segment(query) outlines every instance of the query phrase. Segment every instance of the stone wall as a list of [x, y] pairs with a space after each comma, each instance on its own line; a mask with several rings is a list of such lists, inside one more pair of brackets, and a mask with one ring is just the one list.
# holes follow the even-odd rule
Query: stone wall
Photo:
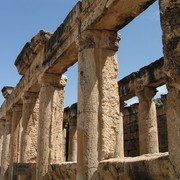
[[[132, 105], [124, 108], [123, 112], [123, 116], [124, 134], [124, 147], [125, 157], [130, 157], [139, 156], [139, 146], [138, 119], [138, 104], [134, 104]], [[167, 130], [167, 122], [166, 118], [165, 103], [167, 102], [163, 102], [164, 98], [163, 96], [163, 100], [159, 98], [160, 99], [155, 99], [156, 105], [157, 115], [158, 133], [159, 147], [159, 151], [162, 152], [167, 152], [168, 150]]]
[[[139, 136], [138, 129], [138, 103], [137, 103], [130, 106], [124, 108], [122, 112], [123, 114], [124, 137], [124, 151], [125, 157], [132, 157], [139, 156]], [[166, 112], [165, 107], [166, 109], [166, 99], [164, 94], [162, 97], [154, 100], [156, 104], [157, 116], [158, 132], [159, 148], [159, 152], [168, 152], [167, 128]], [[65, 108], [64, 113], [64, 122], [70, 123], [69, 122], [69, 121], [72, 117], [72, 116], [76, 118], [74, 120], [76, 123], [77, 119], [77, 108], [76, 104], [75, 104], [70, 107]], [[66, 143], [68, 143], [72, 139], [67, 134]], [[67, 125], [68, 129], [68, 133], [71, 133], [71, 131]], [[69, 154], [68, 151], [71, 149], [66, 149], [66, 153]], [[72, 110], [74, 113], [74, 115], [72, 115]]]

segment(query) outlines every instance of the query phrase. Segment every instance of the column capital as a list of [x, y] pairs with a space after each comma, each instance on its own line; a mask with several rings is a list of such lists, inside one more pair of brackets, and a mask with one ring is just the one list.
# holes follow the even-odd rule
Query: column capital
[[39, 93], [33, 92], [27, 92], [29, 91], [25, 92], [24, 93], [22, 97], [23, 103], [32, 103], [36, 102], [36, 101], [38, 97]]
[[6, 122], [11, 122], [12, 116], [12, 111], [10, 111], [6, 112], [6, 116], [5, 114], [6, 118]]
[[13, 106], [12, 111], [18, 112], [22, 111], [22, 104], [13, 104], [12, 108]]
[[4, 86], [1, 91], [2, 91], [3, 96], [6, 100], [12, 92], [13, 92], [14, 88], [15, 87], [5, 86]]
[[77, 117], [75, 116], [71, 117], [68, 119], [68, 121], [69, 125], [72, 126], [76, 126], [77, 124]]
[[67, 81], [67, 77], [65, 75], [55, 74], [45, 73], [41, 75], [38, 80], [40, 85], [43, 86], [50, 86], [61, 87], [65, 87]]
[[148, 100], [149, 99], [150, 100], [154, 97], [157, 92], [156, 88], [152, 87], [144, 86], [145, 87], [137, 88], [135, 89], [135, 93], [139, 100], [140, 101]]
[[79, 51], [83, 50], [84, 49], [96, 48], [100, 48], [112, 50], [117, 51], [119, 47], [118, 43], [121, 38], [120, 34], [114, 31], [102, 30], [85, 30], [87, 31], [83, 31], [78, 38], [77, 43], [79, 46]]

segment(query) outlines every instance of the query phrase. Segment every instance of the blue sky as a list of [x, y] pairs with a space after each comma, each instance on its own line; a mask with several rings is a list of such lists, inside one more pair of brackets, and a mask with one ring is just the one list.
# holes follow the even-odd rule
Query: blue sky
[[[29, 40], [42, 29], [47, 31], [54, 32], [64, 19], [68, 13], [76, 3], [78, 0], [45, 0], [47, 1], [39, 0], [20, 0], [16, 1], [12, 0], [0, 0], [0, 23], [1, 27], [0, 34], [0, 90], [5, 86], [16, 86], [21, 76], [19, 76], [15, 66], [13, 65], [16, 58], [25, 44]], [[119, 32], [122, 36], [118, 53], [119, 71], [118, 80], [134, 71], [136, 71], [140, 68], [158, 59], [162, 56], [162, 48], [161, 31], [159, 19], [158, 3], [156, 2], [147, 10], [134, 20], [122, 30]], [[77, 63], [75, 66], [70, 68], [67, 72], [68, 80], [65, 95], [65, 106], [70, 105], [76, 101], [77, 95]], [[0, 105], [4, 100], [1, 94], [0, 95]]]

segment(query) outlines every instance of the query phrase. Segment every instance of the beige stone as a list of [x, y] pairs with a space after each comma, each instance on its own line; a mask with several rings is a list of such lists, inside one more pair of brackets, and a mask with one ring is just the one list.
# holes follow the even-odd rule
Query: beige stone
[[179, 114], [180, 102], [179, 98], [180, 96], [180, 70], [179, 72], [180, 66], [180, 27], [179, 29], [180, 20], [179, 16], [180, 10], [180, 2], [178, 1], [168, 0], [164, 1], [160, 0], [160, 13], [162, 32], [163, 49], [164, 57], [164, 71], [167, 76], [167, 85], [168, 89], [167, 104], [167, 113], [168, 135], [168, 144], [169, 148], [170, 160], [173, 165], [175, 170], [176, 178], [174, 179], [180, 179], [180, 151], [179, 153], [180, 145], [180, 133], [179, 135], [180, 129], [180, 112]]
[[13, 113], [11, 123], [11, 131], [10, 148], [10, 156], [9, 173], [9, 177], [12, 178], [13, 170], [13, 163], [15, 163], [19, 162], [19, 151], [20, 153], [19, 146], [20, 142], [19, 141], [19, 135], [20, 125], [20, 121], [22, 117], [22, 105], [14, 105], [13, 110], [12, 108]]
[[[78, 93], [78, 127], [77, 125], [78, 145], [77, 170], [77, 179], [86, 179], [97, 178], [96, 169], [99, 160], [112, 157], [123, 156], [123, 132], [122, 119], [119, 115], [119, 101], [117, 81], [116, 79], [117, 73], [117, 60], [115, 54], [118, 47], [118, 40], [121, 38], [115, 33], [113, 32], [92, 30], [90, 31], [83, 32], [79, 38], [79, 53], [78, 72], [79, 76]], [[86, 157], [82, 155], [86, 153]]]
[[159, 152], [158, 138], [157, 125], [157, 117], [155, 104], [153, 100], [154, 95], [156, 94], [156, 90], [154, 88], [144, 87], [144, 89], [142, 90], [137, 87], [137, 90], [136, 95], [137, 95], [139, 99], [138, 113], [138, 117], [139, 135], [139, 143], [140, 155], [145, 154], [151, 153], [155, 153]]
[[[6, 100], [0, 108], [0, 120], [6, 119], [5, 132], [3, 136], [3, 153], [5, 156], [2, 160], [2, 174], [4, 174], [9, 163], [9, 178], [12, 179], [12, 166], [14, 162], [19, 162], [21, 156], [22, 161], [27, 162], [30, 157], [35, 157], [35, 152], [33, 149], [29, 155], [30, 137], [36, 142], [36, 133], [38, 133], [36, 179], [76, 179], [80, 180], [93, 179], [148, 179], [180, 179], [180, 152], [179, 136], [180, 126], [179, 121], [180, 77], [179, 52], [180, 47], [179, 38], [180, 33], [179, 26], [179, 9], [180, 5], [178, 0], [160, 0], [160, 5], [161, 23], [163, 34], [163, 41], [164, 61], [159, 61], [141, 69], [138, 73], [133, 73], [121, 81], [119, 89], [120, 95], [119, 101], [118, 86], [116, 78], [118, 72], [116, 55], [115, 54], [118, 49], [118, 43], [119, 37], [116, 32], [121, 29], [152, 4], [156, 0], [112, 0], [108, 1], [104, 0], [84, 0], [77, 3], [63, 22], [52, 35], [47, 32], [41, 31], [26, 44], [20, 53], [15, 63], [19, 73], [23, 76], [15, 88], [9, 87], [3, 88], [2, 92]], [[119, 109], [123, 110], [123, 106], [120, 106], [120, 102], [127, 100], [135, 95], [137, 84], [141, 88], [145, 88], [141, 94], [137, 94], [140, 100], [139, 110], [140, 128], [140, 148], [141, 154], [148, 153], [152, 153], [145, 156], [128, 159], [124, 158], [123, 139], [123, 134], [129, 135], [127, 129], [123, 132], [122, 113]], [[152, 89], [167, 83], [169, 94], [167, 98], [167, 110], [169, 154], [151, 154], [158, 151], [158, 141], [156, 124], [155, 107], [152, 99], [154, 91]], [[75, 126], [71, 124], [71, 116], [68, 121], [63, 122], [63, 109], [64, 87], [67, 80], [61, 76], [71, 65], [78, 61], [79, 70], [78, 75], [79, 80], [78, 91], [78, 112], [77, 131]], [[28, 130], [34, 127], [30, 122], [33, 118], [32, 106], [23, 100], [23, 95], [27, 92], [40, 93], [40, 105], [38, 130], [28, 132]], [[65, 164], [61, 162], [66, 160], [68, 155], [71, 160], [76, 160], [76, 130], [77, 132], [77, 165], [74, 163]], [[69, 128], [70, 132], [63, 131], [63, 123], [67, 125], [69, 122]], [[23, 119], [21, 116], [22, 107], [18, 108], [13, 105], [23, 105], [22, 99], [24, 103]], [[6, 113], [13, 111], [13, 118], [6, 118]], [[133, 133], [133, 139], [136, 135], [135, 128], [130, 128]], [[10, 161], [8, 158], [8, 143], [10, 146]], [[11, 125], [11, 139], [9, 143], [9, 139], [10, 135], [8, 129]], [[121, 159], [108, 160], [116, 157], [121, 157]], [[11, 119], [11, 123], [9, 126], [7, 119]], [[127, 143], [128, 148], [131, 148], [129, 143]], [[71, 138], [68, 142], [68, 134]], [[67, 151], [69, 142], [69, 154]]]
[[68, 124], [67, 123], [63, 123], [62, 136], [62, 146], [61, 150], [62, 156], [62, 162], [65, 162], [67, 158], [67, 148], [66, 150], [67, 146], [67, 132], [68, 134], [67, 130]]
[[69, 140], [68, 147], [69, 145], [68, 150], [68, 161], [77, 161], [77, 117], [71, 117], [69, 120]]
[[0, 165], [2, 166], [1, 162], [2, 160], [1, 161], [2, 156], [2, 152], [3, 140], [4, 131], [5, 127], [5, 123], [3, 122], [6, 121], [1, 119], [0, 122]]
[[34, 93], [28, 92], [24, 94], [23, 99], [23, 103], [22, 122], [22, 126], [21, 141], [20, 162], [23, 163], [34, 163], [36, 162], [37, 154], [37, 138], [38, 126], [39, 112], [39, 108], [38, 93]]
[[154, 179], [152, 180], [167, 180], [174, 179], [170, 177], [169, 172], [170, 171], [172, 170], [172, 166], [169, 160], [169, 158], [168, 153], [159, 153], [157, 154], [148, 154], [141, 156], [136, 157], [116, 158], [103, 161], [99, 162], [98, 170], [100, 174], [100, 178], [101, 180], [105, 179], [112, 180], [118, 179], [127, 180], [141, 179], [146, 180]]
[[0, 179], [4, 179], [7, 178], [7, 171], [10, 160], [10, 141], [11, 129], [11, 125], [12, 113], [10, 112], [9, 111], [6, 115], [5, 125], [4, 130], [3, 140], [2, 147], [1, 164], [1, 170]]
[[36, 179], [46, 179], [48, 176], [48, 165], [52, 163], [58, 163], [62, 162], [62, 128], [63, 124], [64, 94], [64, 87], [66, 83], [66, 78], [67, 77], [58, 75], [50, 74], [45, 74], [44, 76], [39, 79], [41, 86], [39, 98], [39, 113], [38, 136], [38, 143], [37, 166]]

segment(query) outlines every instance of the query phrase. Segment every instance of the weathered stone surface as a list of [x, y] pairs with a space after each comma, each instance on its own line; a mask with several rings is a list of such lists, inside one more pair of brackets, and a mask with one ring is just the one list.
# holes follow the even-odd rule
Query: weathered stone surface
[[96, 1], [88, 0], [83, 0], [82, 3], [82, 7], [81, 32], [87, 29], [116, 30], [116, 31], [121, 29], [130, 22], [143, 11], [153, 3], [156, 1], [154, 0], [137, 0], [132, 2], [131, 0], [120, 0], [122, 1], [116, 0], [100, 0]]
[[62, 131], [63, 121], [64, 99], [64, 88], [67, 78], [64, 76], [52, 74], [45, 74], [44, 76], [39, 79], [40, 85], [41, 83], [41, 88], [39, 98], [39, 114], [38, 133], [37, 166], [37, 171], [36, 178], [38, 179], [47, 178], [48, 169], [48, 165], [51, 163], [61, 163], [62, 161]]
[[39, 102], [38, 95], [39, 94], [35, 93], [28, 92], [24, 94], [23, 99], [23, 105], [22, 120], [22, 124], [21, 143], [20, 162], [23, 163], [34, 163], [36, 162], [37, 154], [37, 138], [38, 128], [39, 110]]
[[127, 100], [135, 96], [136, 84], [136, 82], [140, 82], [138, 83], [143, 87], [147, 86], [154, 87], [156, 87], [155, 88], [164, 84], [165, 84], [166, 80], [164, 70], [163, 72], [163, 67], [164, 61], [163, 57], [154, 62], [140, 69], [139, 71], [131, 73], [131, 74], [122, 79], [118, 82], [119, 86], [119, 91], [121, 100]]
[[19, 160], [19, 155], [20, 149], [19, 151], [20, 142], [19, 135], [20, 127], [20, 123], [22, 116], [22, 105], [16, 105], [18, 104], [14, 105], [13, 110], [12, 109], [13, 113], [11, 123], [12, 123], [11, 126], [11, 131], [10, 148], [10, 160], [9, 171], [9, 175], [12, 179], [13, 163], [17, 163]]
[[[120, 100], [119, 100], [117, 80], [117, 61], [115, 53], [118, 49], [118, 40], [117, 30], [121, 29], [156, 0], [84, 0], [78, 2], [62, 24], [53, 34], [41, 31], [23, 48], [15, 63], [19, 72], [23, 76], [15, 88], [10, 90], [6, 87], [3, 91], [4, 96], [6, 100], [0, 109], [0, 119], [6, 119], [7, 112], [13, 111], [11, 128], [10, 159], [8, 163], [8, 151], [2, 151], [5, 156], [2, 160], [3, 163], [2, 170], [3, 177], [7, 169], [9, 163], [9, 179], [12, 179], [12, 166], [13, 162], [19, 162], [20, 156], [23, 161], [28, 161], [26, 155], [35, 157], [35, 150], [29, 150], [30, 143], [29, 136], [33, 137], [33, 141], [36, 142], [36, 133], [34, 131], [28, 132], [29, 129], [27, 121], [31, 122], [33, 114], [30, 110], [28, 103], [24, 106], [25, 111], [21, 120], [21, 110], [14, 109], [14, 105], [19, 105], [23, 103], [22, 96], [27, 92], [40, 93], [40, 110], [38, 134], [38, 154], [36, 170], [36, 179], [81, 179], [158, 179], [180, 179], [180, 156], [179, 152], [180, 146], [179, 139], [180, 125], [179, 120], [180, 94], [179, 47], [180, 33], [179, 26], [180, 2], [177, 0], [160, 0], [160, 9], [163, 34], [164, 66], [161, 58], [161, 60], [141, 69], [138, 73], [134, 73], [121, 81], [120, 94]], [[152, 89], [166, 83], [169, 93], [167, 99], [167, 113], [168, 135], [169, 157], [166, 155], [156, 154], [128, 159], [124, 158], [122, 112], [125, 110], [123, 101], [133, 97], [136, 92], [140, 100], [139, 117], [140, 121], [140, 140], [145, 137], [143, 141], [144, 153], [149, 153], [157, 152], [157, 146], [156, 117], [153, 112], [155, 108], [152, 98], [153, 93], [149, 91], [139, 95], [136, 88], [148, 88]], [[57, 171], [58, 165], [47, 167], [52, 163], [61, 163], [66, 159], [76, 161], [76, 131], [75, 116], [71, 114], [65, 117], [63, 123], [63, 107], [64, 87], [67, 80], [59, 77], [73, 64], [78, 61], [79, 70], [78, 104], [77, 141], [77, 169], [74, 164], [60, 164], [60, 170]], [[131, 121], [135, 121], [135, 109], [133, 109], [133, 114], [132, 119], [129, 119], [129, 126], [125, 131], [125, 141], [130, 140], [125, 145], [129, 151], [132, 147], [130, 142], [137, 138], [137, 133], [138, 128], [137, 124], [130, 126]], [[3, 147], [8, 150], [9, 133], [5, 133], [3, 139]], [[120, 159], [114, 159], [113, 162], [103, 161], [99, 165], [99, 161], [106, 159], [118, 157], [119, 156], [123, 157]], [[158, 124], [158, 128], [163, 131], [165, 125], [165, 119]], [[159, 133], [159, 138], [164, 139], [166, 133]], [[162, 109], [161, 114], [163, 120], [165, 117]], [[165, 142], [161, 141], [161, 145], [165, 148]], [[4, 129], [8, 132], [8, 124]], [[31, 151], [31, 155], [26, 152]], [[119, 102], [122, 102], [121, 107]], [[20, 148], [20, 141], [22, 145]]]
[[[168, 153], [164, 153], [160, 154], [156, 154], [149, 154], [137, 157], [131, 158], [118, 158], [101, 161], [98, 167], [98, 171], [100, 174], [100, 179], [104, 179], [113, 180], [117, 179], [128, 180], [136, 180], [134, 179], [142, 180], [146, 179], [147, 180], [164, 180], [164, 179], [168, 180], [173, 179], [174, 175], [173, 169], [169, 160], [169, 158]], [[170, 171], [173, 174], [169, 174]]]
[[155, 153], [159, 152], [158, 138], [157, 125], [157, 117], [155, 104], [153, 100], [153, 96], [154, 97], [156, 93], [156, 89], [155, 88], [143, 87], [143, 90], [141, 86], [140, 88], [138, 83], [136, 83], [136, 95], [137, 95], [139, 100], [138, 111], [138, 116], [139, 136], [139, 141], [140, 155], [145, 154], [151, 153]]
[[14, 88], [15, 87], [6, 86], [4, 87], [3, 88], [1, 91], [4, 97], [5, 98], [6, 98], [13, 92]]
[[168, 134], [168, 144], [170, 156], [170, 160], [174, 167], [175, 167], [176, 173], [176, 178], [179, 179], [180, 177], [180, 150], [179, 152], [180, 143], [179, 138], [180, 140], [180, 110], [179, 112], [180, 104], [180, 91], [174, 88], [170, 88], [168, 93], [167, 100], [167, 116]]
[[180, 179], [180, 153], [178, 149], [180, 149], [180, 115], [179, 111], [180, 105], [180, 53], [180, 20], [179, 16], [180, 12], [180, 2], [177, 0], [168, 0], [164, 1], [160, 0], [160, 12], [161, 24], [163, 35], [162, 39], [163, 41], [164, 63], [164, 70], [167, 76], [167, 86], [168, 90], [167, 103], [167, 108], [168, 140], [169, 152], [170, 156], [170, 160], [174, 167], [176, 172], [176, 179]]
[[68, 121], [69, 127], [69, 136], [68, 151], [68, 161], [77, 161], [77, 104], [75, 104], [70, 107], [70, 117]]
[[6, 116], [6, 118], [4, 130], [3, 140], [2, 147], [1, 164], [1, 170], [0, 179], [7, 178], [7, 172], [10, 161], [10, 140], [11, 126], [10, 121], [11, 123], [12, 113], [7, 113]]
[[[137, 103], [130, 106], [125, 107], [123, 111], [123, 116], [124, 136], [124, 147], [125, 157], [132, 157], [139, 156], [139, 135], [138, 130], [139, 132], [138, 123], [138, 114], [137, 116], [138, 110], [138, 103]], [[166, 152], [168, 151], [168, 147], [167, 128], [166, 109], [166, 100], [164, 96], [163, 95], [161, 99], [155, 99], [154, 101], [156, 105], [157, 119], [158, 131], [159, 151], [162, 152]]]
[[38, 34], [33, 37], [30, 42], [26, 43], [26, 44], [19, 55], [18, 56], [15, 62], [15, 64], [20, 75], [24, 75], [31, 65], [33, 61], [37, 55], [42, 49], [44, 44], [49, 40], [52, 34], [50, 32], [46, 32], [42, 30], [38, 33]]
[[180, 66], [180, 21], [179, 17], [180, 9], [180, 2], [177, 0], [168, 0], [164, 1], [160, 0], [160, 9], [161, 25], [163, 33], [163, 37], [162, 38], [163, 42], [164, 62], [165, 65], [164, 68], [166, 75], [175, 83], [176, 83], [178, 89], [180, 90], [180, 70], [179, 72]]
[[[29, 62], [28, 58], [33, 59], [32, 63], [28, 64], [30, 71], [27, 71], [20, 73], [24, 75], [23, 77], [16, 87], [13, 94], [9, 98], [7, 101], [7, 110], [11, 109], [13, 104], [19, 103], [17, 102], [22, 98], [23, 93], [33, 89], [33, 91], [39, 91], [37, 84], [37, 77], [41, 75], [45, 72], [62, 74], [71, 66], [77, 61], [78, 57], [78, 48], [75, 42], [76, 42], [79, 32], [82, 32], [90, 27], [97, 29], [107, 29], [112, 30], [122, 28], [135, 17], [152, 4], [156, 0], [139, 0], [133, 2], [129, 0], [124, 1], [114, 0], [109, 1], [103, 0], [94, 0], [93, 3], [87, 3], [83, 0], [83, 2], [78, 2], [77, 4], [69, 14], [60, 27], [55, 31], [51, 37], [47, 42], [44, 49], [44, 44], [39, 41], [35, 39], [40, 45], [41, 48], [37, 48], [39, 53], [35, 56], [27, 49], [29, 56], [31, 53], [33, 58], [27, 57], [29, 58], [20, 55], [19, 58], [27, 59], [27, 62]], [[41, 38], [45, 36], [46, 38], [46, 32], [43, 32]], [[21, 66], [22, 61], [19, 60], [19, 65]], [[82, 7], [82, 3], [85, 3], [83, 10]], [[26, 50], [26, 46], [24, 51], [21, 53], [24, 54]], [[123, 11], [124, 8], [127, 11]], [[49, 36], [47, 32], [48, 39], [50, 35]], [[35, 42], [35, 48], [37, 44]], [[118, 7], [118, 11], [116, 10]]]
[[[106, 159], [113, 157], [123, 156], [123, 132], [122, 119], [119, 112], [119, 105], [118, 86], [116, 78], [117, 76], [117, 61], [115, 53], [118, 47], [118, 42], [120, 38], [117, 33], [110, 31], [98, 31], [92, 30], [90, 31], [83, 32], [79, 38], [79, 64], [78, 72], [79, 76], [78, 93], [78, 141], [77, 178], [86, 179], [97, 178], [96, 169], [99, 159]], [[86, 153], [86, 157], [81, 156]]]
[[68, 162], [60, 164], [51, 164], [49, 167], [49, 174], [48, 172], [49, 178], [51, 180], [60, 180], [58, 179], [67, 180], [76, 180], [76, 163]]
[[5, 120], [2, 120], [1, 118], [0, 123], [0, 165], [3, 165], [1, 163], [2, 161], [1, 157], [2, 159], [2, 151], [3, 141], [3, 137], [5, 126]]

